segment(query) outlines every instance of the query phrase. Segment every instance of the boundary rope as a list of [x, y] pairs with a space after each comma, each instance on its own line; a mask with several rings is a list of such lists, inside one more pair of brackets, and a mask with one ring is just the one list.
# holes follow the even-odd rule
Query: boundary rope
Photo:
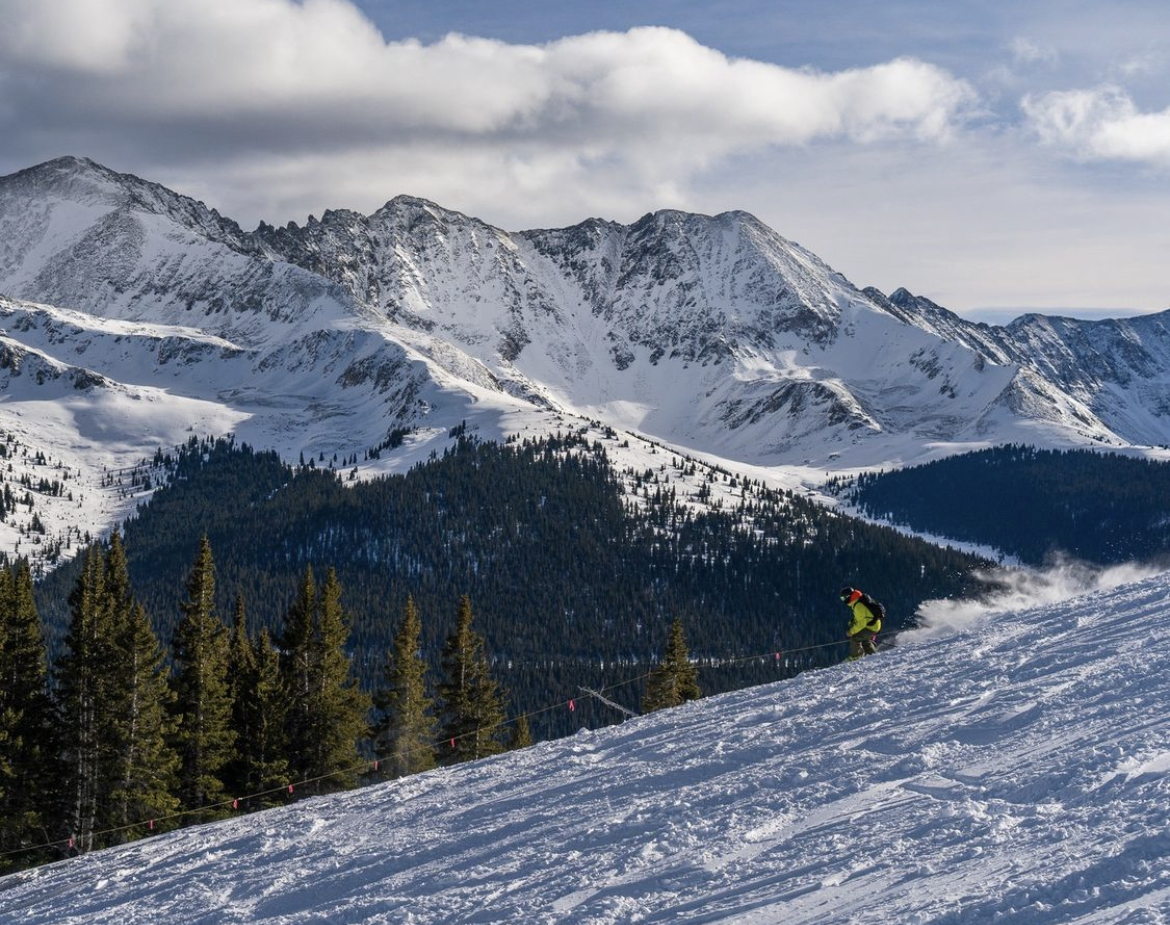
[[[298, 789], [336, 777], [379, 771], [379, 765], [390, 756], [376, 755], [359, 763], [311, 777], [288, 781], [279, 786], [204, 805], [87, 833], [85, 838], [92, 839], [137, 830], [155, 831], [155, 824], [173, 822], [190, 816], [227, 809], [239, 810], [240, 804], [281, 793], [292, 794]], [[444, 737], [407, 750], [405, 755], [426, 750], [434, 751], [442, 746], [501, 729], [527, 719], [562, 709], [575, 710], [576, 698], [569, 698], [454, 737]], [[725, 667], [763, 659], [779, 660], [781, 656], [840, 646], [843, 640], [801, 647], [777, 649], [769, 652], [723, 660], [713, 667]], [[0, 859], [56, 848], [66, 851], [75, 850], [76, 833], [68, 837], [0, 852]], [[586, 693], [602, 701], [607, 699], [601, 695], [648, 679], [655, 669]], [[874, 639], [896, 635], [891, 633], [875, 634]], [[22, 871], [16, 870], [0, 877], [19, 875]], [[224, 819], [212, 819], [205, 822], [218, 822]]]

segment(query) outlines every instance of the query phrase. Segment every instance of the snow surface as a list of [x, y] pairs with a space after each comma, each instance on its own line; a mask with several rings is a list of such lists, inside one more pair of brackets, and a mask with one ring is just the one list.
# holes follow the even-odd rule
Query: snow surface
[[[1133, 574], [1114, 572], [1077, 599], [1057, 580], [1011, 588], [992, 604], [940, 602], [925, 606], [927, 627], [881, 655], [700, 702], [487, 760], [153, 838], [0, 879], [0, 922], [38, 925], [377, 923], [513, 923], [595, 925], [626, 923], [925, 925], [1164, 925], [1170, 921], [1170, 640], [1165, 628], [1168, 574], [1112, 586]], [[550, 704], [569, 694], [550, 690]]]

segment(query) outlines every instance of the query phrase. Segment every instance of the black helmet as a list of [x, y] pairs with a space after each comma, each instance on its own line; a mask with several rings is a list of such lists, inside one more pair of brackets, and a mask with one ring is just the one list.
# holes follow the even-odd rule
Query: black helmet
[[854, 593], [854, 588], [847, 585], [842, 587], [839, 593], [840, 599], [843, 601], [847, 601]]

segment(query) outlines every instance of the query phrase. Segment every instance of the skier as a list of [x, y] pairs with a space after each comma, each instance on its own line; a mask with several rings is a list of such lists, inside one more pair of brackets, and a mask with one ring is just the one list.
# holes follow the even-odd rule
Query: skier
[[850, 643], [850, 650], [846, 660], [851, 661], [868, 654], [876, 654], [877, 650], [875, 643], [876, 634], [880, 632], [882, 619], [884, 615], [884, 606], [865, 593], [850, 586], [844, 586], [840, 592], [840, 599], [851, 610], [851, 617], [846, 633]]

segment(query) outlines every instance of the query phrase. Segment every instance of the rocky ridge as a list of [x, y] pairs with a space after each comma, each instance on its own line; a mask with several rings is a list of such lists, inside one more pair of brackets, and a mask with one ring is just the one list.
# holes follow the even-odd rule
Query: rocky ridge
[[408, 465], [463, 420], [490, 439], [587, 419], [727, 465], [775, 476], [904, 463], [970, 447], [1015, 440], [1045, 446], [1170, 444], [1170, 313], [1103, 323], [1028, 315], [1003, 328], [976, 324], [903, 289], [890, 295], [858, 288], [811, 253], [740, 210], [708, 216], [665, 210], [626, 225], [592, 218], [570, 228], [510, 232], [418, 198], [399, 196], [369, 216], [341, 209], [281, 229], [263, 223], [250, 233], [200, 202], [80, 158], [63, 158], [0, 179], [0, 324], [4, 362], [0, 430], [68, 457], [78, 470], [123, 467], [191, 434], [233, 432], [243, 441], [296, 457], [354, 457], [408, 430], [399, 464]]

